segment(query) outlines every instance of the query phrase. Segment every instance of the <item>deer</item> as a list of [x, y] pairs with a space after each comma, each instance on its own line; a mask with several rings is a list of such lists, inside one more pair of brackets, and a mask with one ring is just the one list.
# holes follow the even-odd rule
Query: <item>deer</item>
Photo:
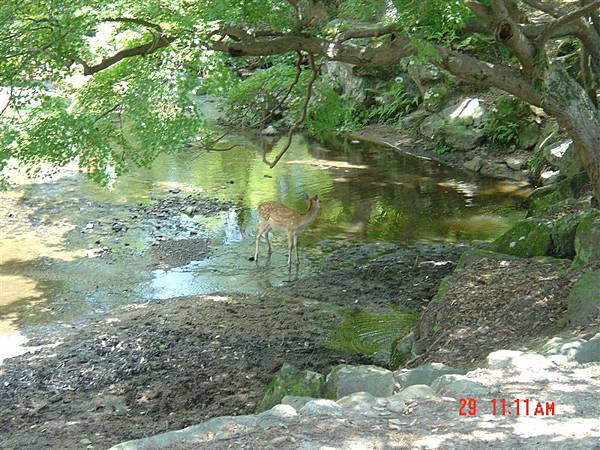
[[308, 205], [308, 211], [305, 213], [301, 213], [278, 202], [270, 201], [262, 203], [258, 206], [259, 222], [259, 226], [256, 239], [256, 246], [254, 258], [248, 259], [258, 262], [259, 241], [262, 235], [265, 235], [268, 247], [268, 257], [272, 254], [271, 246], [268, 235], [271, 230], [282, 231], [287, 232], [288, 242], [288, 269], [291, 269], [292, 252], [295, 247], [296, 253], [296, 264], [299, 265], [300, 261], [298, 251], [298, 235], [305, 229], [312, 224], [317, 217], [320, 208], [319, 199], [317, 195], [311, 198], [305, 195]]

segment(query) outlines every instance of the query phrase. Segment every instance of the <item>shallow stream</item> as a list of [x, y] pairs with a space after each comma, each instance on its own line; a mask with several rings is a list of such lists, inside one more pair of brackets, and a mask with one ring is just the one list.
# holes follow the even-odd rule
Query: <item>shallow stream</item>
[[[339, 243], [350, 240], [363, 243], [463, 242], [486, 241], [495, 237], [523, 215], [517, 206], [528, 190], [515, 182], [476, 178], [472, 175], [386, 149], [344, 142], [324, 147], [298, 134], [290, 151], [273, 171], [263, 163], [263, 152], [276, 151], [284, 142], [250, 135], [237, 135], [232, 141], [242, 145], [228, 152], [198, 152], [190, 150], [160, 157], [150, 169], [135, 169], [117, 180], [109, 190], [99, 187], [75, 170], [31, 180], [12, 174], [17, 184], [14, 190], [0, 194], [0, 360], [23, 352], [29, 336], [47, 327], [68, 326], [88, 316], [122, 305], [155, 299], [221, 292], [260, 294], [291, 280], [320, 271], [322, 257]], [[274, 254], [269, 262], [263, 256], [258, 265], [247, 260], [253, 253], [257, 222], [256, 205], [267, 200], [277, 200], [297, 209], [305, 208], [304, 193], [321, 197], [321, 211], [318, 220], [300, 236], [301, 267], [287, 272], [287, 247], [284, 236], [274, 236]], [[191, 194], [231, 202], [231, 206], [206, 218], [177, 201]], [[138, 209], [153, 204], [154, 218], [142, 220]], [[181, 241], [179, 246], [165, 246], [171, 241]]]

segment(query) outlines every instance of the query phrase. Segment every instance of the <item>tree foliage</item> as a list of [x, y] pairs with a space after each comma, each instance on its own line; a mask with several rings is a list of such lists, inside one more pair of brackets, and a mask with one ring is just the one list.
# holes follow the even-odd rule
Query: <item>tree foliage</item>
[[[4, 0], [0, 6], [0, 83], [4, 100], [0, 104], [1, 162], [11, 155], [28, 162], [46, 160], [58, 163], [77, 159], [97, 177], [109, 167], [120, 173], [130, 163], [149, 164], [158, 152], [175, 150], [206, 127], [191, 95], [201, 90], [235, 95], [252, 103], [250, 81], [240, 84], [236, 70], [239, 64], [256, 61], [260, 70], [279, 72], [288, 80], [298, 53], [311, 61], [334, 60], [367, 67], [383, 67], [408, 56], [424, 59], [468, 82], [499, 88], [552, 114], [571, 135], [580, 156], [600, 197], [600, 153], [596, 142], [600, 139], [600, 118], [597, 94], [600, 83], [600, 0], [566, 2], [555, 0], [424, 0], [346, 0], [172, 0]], [[351, 106], [342, 103], [326, 90], [319, 94], [317, 82], [312, 90], [313, 71], [301, 81], [312, 85], [300, 91], [315, 98], [296, 101], [291, 97], [289, 105], [300, 104], [299, 117], [307, 117], [314, 128], [320, 110], [345, 112], [324, 125], [335, 128]], [[470, 37], [477, 32], [489, 34], [505, 52], [506, 60], [486, 61], [460, 52], [474, 43]], [[575, 39], [579, 46], [579, 73], [565, 71], [550, 42], [567, 38]], [[316, 112], [307, 111], [303, 106], [316, 107]]]

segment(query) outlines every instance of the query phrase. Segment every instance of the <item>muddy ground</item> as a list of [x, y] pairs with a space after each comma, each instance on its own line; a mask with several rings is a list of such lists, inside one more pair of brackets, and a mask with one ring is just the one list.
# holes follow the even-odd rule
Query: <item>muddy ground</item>
[[365, 358], [332, 352], [320, 347], [324, 332], [336, 318], [316, 307], [290, 303], [277, 304], [256, 298], [223, 295], [158, 301], [123, 308], [93, 320], [76, 330], [65, 330], [38, 340], [33, 345], [58, 344], [40, 351], [5, 361], [0, 371], [0, 432], [4, 449], [83, 448], [92, 443], [94, 448], [106, 448], [121, 441], [185, 427], [218, 415], [251, 413], [269, 379], [284, 361], [323, 371], [340, 362], [365, 363]]
[[[355, 245], [341, 244], [329, 253], [323, 262], [331, 271], [291, 283], [257, 297], [224, 294], [157, 301], [123, 307], [79, 325], [73, 325], [34, 340], [28, 345], [48, 345], [42, 350], [5, 361], [0, 370], [0, 432], [3, 437], [2, 448], [12, 449], [63, 448], [106, 448], [119, 442], [182, 428], [216, 416], [250, 414], [272, 376], [284, 362], [325, 373], [339, 363], [367, 364], [374, 362], [367, 357], [328, 350], [324, 345], [328, 332], [341, 322], [340, 307], [359, 306], [372, 310], [397, 306], [400, 298], [409, 299], [403, 309], [419, 306], [434, 292], [439, 280], [453, 269], [459, 252], [455, 247], [438, 245], [403, 248], [387, 244]], [[186, 259], [169, 240], [152, 247], [152, 265], [169, 266]], [[192, 251], [202, 251], [203, 245], [199, 241]]]

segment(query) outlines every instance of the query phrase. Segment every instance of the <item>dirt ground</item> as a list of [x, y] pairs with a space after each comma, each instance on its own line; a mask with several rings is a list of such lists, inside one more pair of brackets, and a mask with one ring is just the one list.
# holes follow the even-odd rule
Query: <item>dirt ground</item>
[[335, 314], [297, 303], [274, 303], [257, 298], [224, 295], [157, 301], [124, 308], [90, 322], [75, 330], [67, 329], [31, 344], [57, 344], [7, 361], [0, 369], [0, 431], [3, 449], [59, 449], [84, 448], [93, 441], [93, 448], [106, 448], [122, 441], [185, 427], [219, 415], [250, 414], [271, 377], [284, 361], [324, 372], [337, 363], [369, 363], [365, 358], [335, 353], [320, 346], [324, 331], [336, 319]]
[[[462, 268], [456, 270], [447, 280], [448, 289], [440, 300], [431, 302], [416, 328], [416, 337], [427, 342], [427, 351], [423, 356], [412, 361], [411, 367], [430, 362], [440, 362], [455, 366], [468, 368], [482, 365], [487, 354], [498, 349], [518, 349], [521, 344], [530, 345], [532, 341], [560, 332], [567, 326], [566, 316], [570, 286], [585, 272], [596, 269], [588, 266], [575, 270], [567, 270], [569, 261], [552, 263], [530, 259], [483, 257], [469, 262]], [[597, 324], [590, 324], [587, 328], [598, 331]], [[570, 331], [586, 333], [585, 327]]]

